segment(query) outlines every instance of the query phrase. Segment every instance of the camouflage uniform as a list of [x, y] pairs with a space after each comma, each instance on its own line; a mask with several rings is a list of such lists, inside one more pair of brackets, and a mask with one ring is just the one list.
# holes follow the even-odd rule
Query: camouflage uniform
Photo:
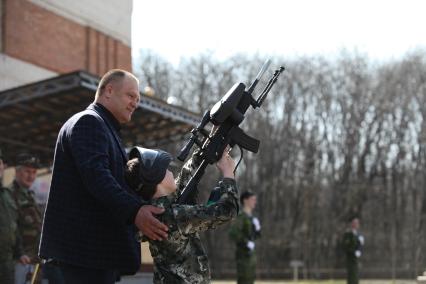
[[247, 245], [249, 241], [253, 242], [260, 237], [260, 231], [256, 231], [253, 222], [253, 217], [242, 211], [238, 216], [232, 225], [229, 233], [230, 237], [236, 244], [236, 252], [237, 276], [237, 284], [243, 284], [254, 283], [255, 278], [256, 274], [256, 258], [255, 249], [249, 249]]
[[220, 182], [215, 190], [218, 190], [220, 194], [220, 199], [215, 203], [208, 205], [181, 205], [176, 203], [176, 198], [190, 179], [194, 171], [198, 166], [197, 157], [193, 156], [185, 165], [176, 181], [178, 187], [176, 194], [165, 196], [151, 200], [152, 205], [161, 207], [166, 210], [159, 218], [162, 222], [169, 226], [169, 235], [167, 240], [161, 241], [155, 241], [149, 240], [151, 254], [154, 260], [154, 283], [165, 283], [169, 284], [178, 283], [210, 283], [210, 271], [207, 256], [205, 252], [198, 233], [199, 232], [214, 228], [219, 225], [231, 220], [238, 212], [238, 196], [236, 184], [233, 179], [225, 178]]
[[[33, 264], [41, 262], [37, 255], [41, 233], [42, 217], [41, 211], [34, 198], [34, 192], [25, 187], [20, 186], [15, 179], [9, 187], [17, 207], [18, 217], [18, 232], [21, 242], [23, 255], [30, 257], [31, 264], [27, 264], [17, 263], [15, 266], [15, 283], [21, 283], [30, 279], [36, 266]], [[39, 161], [37, 157], [28, 153], [19, 153], [16, 159], [16, 166], [22, 166], [36, 169], [39, 168]], [[36, 283], [40, 283], [40, 275], [38, 275]]]
[[[15, 180], [9, 187], [18, 209], [18, 230], [22, 245], [23, 254], [28, 256], [33, 264], [41, 262], [38, 257], [38, 249], [41, 233], [42, 217], [40, 209], [35, 201], [34, 192], [26, 188], [21, 187]], [[24, 276], [27, 280], [31, 277], [35, 267], [34, 265], [15, 264], [15, 281], [21, 281]], [[38, 277], [37, 283], [40, 283], [40, 278]], [[26, 276], [21, 274], [26, 271]]]
[[30, 257], [32, 261], [37, 261], [38, 259], [37, 255], [38, 251], [38, 247], [40, 238], [42, 221], [42, 217], [40, 209], [36, 203], [34, 196], [34, 192], [28, 189], [20, 187], [16, 181], [14, 181], [9, 187], [12, 191], [13, 196], [16, 204], [18, 208], [18, 228], [22, 241], [22, 245], [24, 254]]
[[347, 281], [348, 284], [359, 284], [359, 278], [358, 259], [361, 255], [362, 243], [360, 239], [360, 235], [349, 229], [343, 236], [343, 248], [346, 254]]
[[14, 266], [15, 262], [14, 260], [22, 255], [22, 249], [20, 245], [17, 223], [17, 208], [9, 189], [1, 186], [0, 183], [0, 283], [5, 284], [14, 284]]

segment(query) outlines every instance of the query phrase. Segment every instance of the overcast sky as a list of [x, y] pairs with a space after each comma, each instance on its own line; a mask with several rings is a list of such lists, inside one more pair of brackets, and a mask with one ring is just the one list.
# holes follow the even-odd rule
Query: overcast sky
[[343, 48], [369, 54], [371, 58], [381, 60], [396, 58], [413, 49], [426, 47], [426, 1], [416, 0], [305, 0], [191, 0], [134, 0], [132, 20], [132, 51], [134, 58], [138, 57], [140, 48], [149, 48], [176, 65], [182, 56], [189, 57], [210, 50], [220, 59], [239, 53], [292, 56], [319, 54], [333, 56]]

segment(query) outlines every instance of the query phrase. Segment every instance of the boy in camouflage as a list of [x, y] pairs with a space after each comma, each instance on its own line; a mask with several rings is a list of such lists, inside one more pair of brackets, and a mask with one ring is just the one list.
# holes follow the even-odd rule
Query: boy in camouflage
[[[195, 153], [185, 164], [175, 182], [173, 173], [167, 169], [172, 159], [171, 155], [163, 151], [136, 147], [131, 150], [125, 173], [126, 180], [131, 188], [135, 190], [144, 200], [149, 200], [152, 205], [164, 208], [165, 212], [158, 219], [169, 227], [169, 234], [167, 239], [162, 241], [149, 240], [151, 254], [154, 260], [154, 283], [210, 283], [210, 271], [207, 257], [199, 237], [199, 232], [214, 228], [219, 225], [229, 221], [238, 214], [238, 194], [233, 172], [235, 164], [231, 157], [225, 152], [216, 165], [224, 177], [214, 190], [220, 194], [220, 199], [208, 205], [185, 205], [177, 204], [176, 200], [200, 163], [199, 156]], [[195, 204], [195, 199], [190, 202]]]

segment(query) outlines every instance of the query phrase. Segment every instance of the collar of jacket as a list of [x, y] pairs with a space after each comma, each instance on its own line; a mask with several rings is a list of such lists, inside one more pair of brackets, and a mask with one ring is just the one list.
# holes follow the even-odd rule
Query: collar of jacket
[[112, 133], [115, 140], [119, 147], [122, 154], [124, 160], [127, 161], [128, 157], [124, 147], [121, 141], [121, 136], [119, 131], [121, 128], [119, 123], [107, 109], [103, 106], [97, 103], [91, 103], [86, 109], [91, 110], [97, 113], [98, 113]]
[[30, 196], [34, 199], [35, 193], [32, 189], [21, 186], [16, 180], [15, 178], [12, 183], [9, 187], [9, 189], [12, 194], [17, 194], [22, 195], [27, 197]]
[[106, 107], [99, 103], [93, 103], [87, 108], [91, 108], [95, 110], [102, 115], [102, 117], [108, 121], [108, 123], [112, 125], [115, 131], [117, 131], [117, 133], [120, 133], [121, 127], [120, 123]]
[[10, 187], [11, 188], [14, 190], [22, 190], [27, 189], [23, 187], [19, 185], [19, 184], [16, 179], [14, 179]]

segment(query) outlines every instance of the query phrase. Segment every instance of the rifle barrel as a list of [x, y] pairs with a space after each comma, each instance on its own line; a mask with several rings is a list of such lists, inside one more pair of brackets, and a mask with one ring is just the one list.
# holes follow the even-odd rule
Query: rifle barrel
[[250, 94], [252, 93], [255, 88], [257, 84], [260, 80], [263, 75], [269, 67], [271, 63], [271, 60], [269, 59], [267, 59], [263, 65], [261, 69], [257, 75], [255, 79], [249, 88], [247, 92]]

